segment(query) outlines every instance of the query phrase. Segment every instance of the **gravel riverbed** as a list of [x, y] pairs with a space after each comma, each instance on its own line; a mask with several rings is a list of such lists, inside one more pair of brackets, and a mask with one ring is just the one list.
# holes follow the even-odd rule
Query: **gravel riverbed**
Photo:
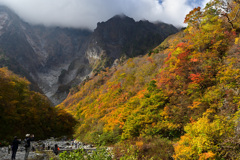
[[[53, 154], [52, 150], [55, 145], [56, 144], [57, 144], [60, 150], [60, 152], [66, 150], [74, 150], [80, 148], [88, 149], [90, 148], [95, 149], [90, 145], [84, 145], [83, 143], [76, 141], [64, 140], [58, 141], [52, 138], [53, 139], [50, 139], [42, 141], [33, 141], [31, 144], [32, 151], [29, 153], [28, 159], [31, 160], [41, 159], [42, 160], [48, 160], [46, 153], [51, 153], [53, 156]], [[11, 160], [12, 151], [8, 149], [10, 148], [8, 147], [1, 147], [0, 150], [0, 160]], [[25, 149], [23, 146], [23, 144], [20, 144], [16, 155], [16, 160], [23, 160], [25, 155]]]

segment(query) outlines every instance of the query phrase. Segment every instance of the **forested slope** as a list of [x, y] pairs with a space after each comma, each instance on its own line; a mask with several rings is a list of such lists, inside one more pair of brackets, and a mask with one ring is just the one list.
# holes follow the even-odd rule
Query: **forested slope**
[[12, 140], [14, 136], [18, 136], [20, 138], [24, 138], [27, 133], [35, 134], [36, 139], [42, 139], [51, 137], [66, 136], [73, 134], [73, 128], [76, 122], [73, 117], [64, 111], [54, 108], [46, 97], [39, 93], [29, 90], [29, 82], [24, 78], [22, 78], [14, 74], [6, 68], [0, 68], [0, 127], [1, 125], [0, 134], [0, 138], [1, 142], [6, 141]]
[[162, 44], [147, 55], [128, 60], [115, 68], [108, 69], [77, 87], [73, 89], [67, 99], [57, 107], [65, 108], [76, 117], [79, 121], [75, 136], [81, 140], [90, 142], [115, 144], [115, 157], [127, 156], [142, 159], [169, 159], [173, 158], [178, 159], [240, 159], [240, 129], [239, 114], [240, 96], [239, 88], [240, 82], [240, 42], [239, 38], [240, 22], [240, 1], [232, 1], [227, 2], [220, 0], [212, 0], [204, 9], [196, 8], [187, 15], [185, 21], [189, 25], [185, 30], [165, 40]]

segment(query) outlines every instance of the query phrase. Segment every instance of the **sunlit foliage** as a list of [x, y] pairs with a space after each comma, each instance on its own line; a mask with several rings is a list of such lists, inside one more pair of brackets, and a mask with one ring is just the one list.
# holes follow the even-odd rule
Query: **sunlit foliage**
[[0, 68], [0, 124], [1, 128], [0, 137], [1, 140], [12, 140], [13, 137], [16, 136], [24, 138], [25, 134], [28, 133], [35, 134], [36, 139], [48, 138], [53, 136], [72, 135], [72, 129], [76, 121], [68, 114], [63, 110], [59, 110], [52, 107], [50, 103], [45, 96], [39, 93], [35, 92], [29, 90], [29, 82], [25, 79], [18, 76], [14, 74], [5, 68]]
[[[66, 108], [79, 120], [79, 124], [76, 130], [76, 136], [81, 140], [98, 143], [110, 143], [125, 142], [129, 140], [133, 141], [139, 138], [160, 137], [176, 142], [174, 146], [175, 152], [171, 154], [177, 159], [239, 159], [239, 141], [234, 141], [239, 138], [240, 125], [239, 118], [240, 94], [239, 90], [240, 84], [240, 67], [239, 62], [240, 56], [239, 23], [240, 19], [239, 10], [240, 5], [239, 1], [233, 1], [213, 0], [208, 3], [204, 9], [196, 8], [187, 15], [185, 21], [189, 25], [186, 29], [167, 39], [159, 46], [145, 56], [127, 60], [125, 63], [115, 68], [108, 69], [97, 76], [92, 78], [85, 83], [78, 87], [78, 92], [72, 94], [58, 107], [62, 108]], [[144, 145], [145, 142], [141, 141], [133, 146]]]

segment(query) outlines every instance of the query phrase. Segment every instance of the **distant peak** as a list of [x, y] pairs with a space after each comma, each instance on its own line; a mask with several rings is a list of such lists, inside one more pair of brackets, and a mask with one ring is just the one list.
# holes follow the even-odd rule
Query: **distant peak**
[[117, 15], [116, 15], [112, 18], [119, 18], [123, 19], [126, 18], [130, 18], [124, 14], [119, 14]]
[[3, 12], [14, 12], [6, 6], [4, 5], [0, 5], [0, 11]]
[[107, 21], [110, 21], [121, 20], [122, 22], [122, 20], [126, 21], [130, 21], [135, 22], [135, 20], [134, 19], [129, 17], [124, 14], [119, 14], [114, 16]]

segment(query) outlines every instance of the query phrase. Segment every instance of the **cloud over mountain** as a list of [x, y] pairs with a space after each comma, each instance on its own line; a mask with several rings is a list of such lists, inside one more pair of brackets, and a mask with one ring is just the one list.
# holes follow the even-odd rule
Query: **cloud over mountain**
[[184, 18], [187, 13], [196, 5], [201, 5], [205, 2], [201, 1], [192, 1], [195, 3], [188, 3], [189, 0], [161, 0], [160, 4], [158, 0], [91, 0], [0, 0], [0, 4], [7, 6], [13, 10], [24, 20], [30, 23], [35, 24], [42, 24], [48, 26], [60, 26], [65, 27], [86, 28], [95, 29], [97, 22], [105, 21], [117, 14], [124, 14], [137, 20], [145, 19], [151, 21], [161, 21], [172, 24], [177, 25], [183, 25]]

